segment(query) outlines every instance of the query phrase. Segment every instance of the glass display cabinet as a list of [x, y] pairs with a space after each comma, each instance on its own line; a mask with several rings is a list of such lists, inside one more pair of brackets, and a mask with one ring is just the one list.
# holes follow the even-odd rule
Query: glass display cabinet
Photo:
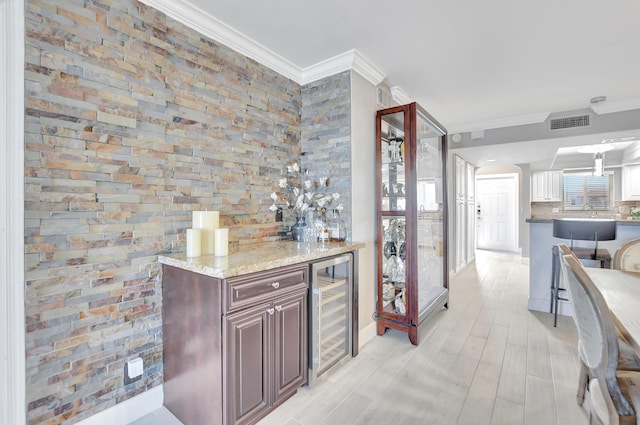
[[445, 171], [446, 154], [445, 129], [419, 105], [412, 103], [378, 111], [376, 117], [376, 138], [377, 244], [377, 333], [382, 336], [388, 328], [407, 332], [411, 343], [419, 345], [419, 328], [432, 313], [448, 305], [447, 225], [446, 216], [447, 207]]

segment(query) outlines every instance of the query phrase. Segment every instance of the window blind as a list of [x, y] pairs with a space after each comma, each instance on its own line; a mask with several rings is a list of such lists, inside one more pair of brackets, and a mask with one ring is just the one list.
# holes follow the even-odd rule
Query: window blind
[[612, 180], [608, 174], [601, 176], [593, 176], [589, 174], [578, 173], [574, 174], [564, 174], [563, 178], [564, 200], [564, 209], [606, 210], [610, 210], [610, 197]]

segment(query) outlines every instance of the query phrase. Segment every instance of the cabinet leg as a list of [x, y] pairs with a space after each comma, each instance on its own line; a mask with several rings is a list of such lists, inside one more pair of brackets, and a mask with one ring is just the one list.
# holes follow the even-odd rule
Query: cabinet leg
[[418, 333], [418, 327], [412, 327], [408, 329], [408, 334], [410, 342], [414, 345], [417, 346], [419, 342]]
[[384, 335], [386, 331], [386, 327], [382, 321], [378, 320], [377, 323], [377, 334], [380, 336]]

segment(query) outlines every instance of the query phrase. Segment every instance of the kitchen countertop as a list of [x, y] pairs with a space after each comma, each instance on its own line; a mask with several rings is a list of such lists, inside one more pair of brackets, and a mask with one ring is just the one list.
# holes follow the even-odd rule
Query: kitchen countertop
[[198, 257], [187, 257], [184, 252], [174, 254], [162, 255], [158, 257], [160, 263], [212, 277], [223, 279], [246, 274], [272, 269], [284, 266], [312, 261], [340, 254], [354, 251], [365, 247], [365, 243], [349, 242], [333, 242], [322, 244], [310, 244], [288, 240], [282, 241], [246, 244], [235, 247], [230, 247], [228, 256], [205, 255]]
[[[618, 219], [620, 220], [616, 220], [616, 221], [618, 225], [631, 226], [640, 226], [640, 220], [626, 220]], [[528, 223], [552, 223], [553, 218], [530, 218], [526, 219], [527, 224]], [[556, 217], [559, 218], [569, 218], [571, 217], [566, 217], [562, 216], [564, 217]]]

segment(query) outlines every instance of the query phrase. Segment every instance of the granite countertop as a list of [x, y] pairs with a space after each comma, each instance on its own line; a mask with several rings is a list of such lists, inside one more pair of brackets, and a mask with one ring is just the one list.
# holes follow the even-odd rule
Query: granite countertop
[[[533, 217], [535, 218], [530, 218], [526, 219], [527, 224], [528, 223], [552, 223], [553, 218]], [[619, 219], [617, 220], [616, 220], [618, 225], [633, 226], [640, 226], [640, 220], [631, 220]], [[557, 217], [560, 218], [569, 218], [567, 217]]]
[[307, 244], [303, 242], [290, 241], [282, 241], [247, 244], [229, 248], [229, 256], [222, 256], [206, 255], [198, 257], [188, 258], [184, 252], [174, 254], [162, 255], [158, 257], [160, 263], [209, 276], [222, 279], [276, 268], [289, 265], [312, 261], [340, 254], [354, 251], [365, 247], [365, 243], [349, 242], [333, 242], [322, 245], [318, 244]]

